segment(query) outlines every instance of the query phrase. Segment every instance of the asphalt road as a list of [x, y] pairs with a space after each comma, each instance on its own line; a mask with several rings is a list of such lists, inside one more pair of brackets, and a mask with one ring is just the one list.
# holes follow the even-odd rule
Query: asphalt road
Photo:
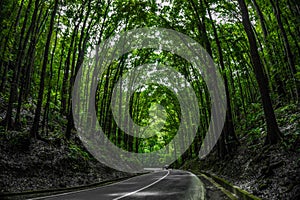
[[189, 172], [177, 170], [165, 170], [151, 173], [128, 179], [124, 181], [101, 187], [95, 188], [79, 191], [67, 193], [44, 197], [36, 198], [34, 199], [65, 200], [120, 200], [118, 199], [127, 200], [135, 200], [135, 199], [152, 200], [203, 200], [205, 195], [205, 190], [203, 185], [201, 181], [193, 174]]

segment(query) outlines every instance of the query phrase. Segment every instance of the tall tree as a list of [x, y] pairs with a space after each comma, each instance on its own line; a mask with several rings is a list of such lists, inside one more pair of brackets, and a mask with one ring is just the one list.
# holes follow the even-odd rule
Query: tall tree
[[39, 129], [39, 125], [42, 107], [44, 93], [45, 85], [45, 80], [46, 70], [48, 62], [48, 58], [49, 54], [51, 41], [55, 19], [56, 14], [58, 9], [59, 1], [60, 0], [55, 0], [54, 7], [51, 16], [48, 34], [47, 37], [47, 39], [45, 47], [44, 56], [41, 73], [40, 74], [40, 83], [38, 95], [38, 100], [33, 123], [31, 130], [31, 136], [36, 138], [39, 137], [38, 131]]
[[258, 85], [261, 96], [265, 117], [266, 120], [267, 130], [266, 144], [275, 144], [280, 141], [282, 137], [282, 133], [280, 132], [272, 105], [272, 102], [270, 98], [268, 85], [268, 81], [264, 73], [263, 69], [263, 65], [259, 54], [255, 36], [252, 29], [251, 23], [249, 17], [248, 9], [244, 0], [237, 0], [242, 14], [242, 22], [249, 42], [251, 59], [253, 66], [255, 75]]
[[272, 5], [275, 16], [277, 20], [278, 26], [282, 36], [284, 44], [284, 49], [286, 53], [287, 54], [285, 54], [288, 61], [289, 66], [292, 74], [292, 79], [293, 77], [296, 87], [296, 92], [295, 90], [297, 101], [299, 97], [300, 87], [298, 80], [297, 81], [295, 77], [297, 72], [295, 65], [294, 56], [291, 49], [289, 40], [288, 39], [286, 31], [283, 25], [282, 20], [281, 12], [279, 2], [278, 0], [270, 0], [271, 5]]
[[218, 51], [221, 69], [223, 73], [224, 82], [226, 97], [227, 104], [225, 126], [223, 132], [223, 134], [225, 138], [227, 146], [227, 151], [232, 151], [232, 147], [233, 147], [239, 144], [234, 128], [231, 102], [227, 75], [225, 67], [224, 59], [221, 44], [221, 42], [218, 35], [216, 26], [212, 18], [211, 11], [208, 2], [204, 0], [212, 26], [213, 32], [215, 39]]
[[[21, 68], [23, 60], [25, 48], [26, 43], [27, 44], [30, 32], [32, 30], [30, 27], [26, 35], [25, 37], [25, 35], [27, 24], [27, 22], [29, 18], [32, 2], [32, 0], [29, 0], [26, 10], [22, 27], [20, 34], [20, 37], [18, 43], [18, 50], [15, 63], [14, 64], [13, 77], [11, 81], [10, 93], [9, 98], [8, 106], [7, 107], [5, 119], [1, 123], [5, 125], [6, 129], [9, 129], [13, 127], [12, 115], [15, 101], [16, 101], [18, 94], [18, 89], [20, 73]], [[35, 7], [32, 19], [35, 19], [37, 13], [38, 7], [38, 0], [37, 0], [35, 4]]]

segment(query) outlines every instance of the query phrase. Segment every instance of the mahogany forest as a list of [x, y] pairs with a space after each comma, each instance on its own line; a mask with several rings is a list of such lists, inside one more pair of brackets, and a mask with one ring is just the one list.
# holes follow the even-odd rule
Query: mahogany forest
[[[98, 161], [84, 144], [75, 125], [73, 113], [74, 104], [72, 96], [76, 86], [75, 81], [81, 67], [84, 73], [93, 70], [89, 64], [95, 55], [96, 48], [109, 38], [121, 33], [139, 28], [164, 28], [184, 34], [200, 44], [212, 59], [223, 81], [226, 105], [225, 121], [217, 142], [206, 157], [199, 159], [199, 152], [211, 122], [211, 111], [212, 103], [209, 89], [201, 73], [185, 59], [167, 50], [147, 48], [132, 50], [116, 59], [93, 81], [97, 82], [93, 105], [86, 109], [95, 109], [97, 120], [108, 140], [124, 151], [145, 154], [157, 151], [169, 144], [168, 151], [179, 151], [172, 142], [175, 137], [183, 117], [181, 105], [173, 91], [164, 85], [156, 84], [145, 84], [134, 91], [132, 95], [118, 97], [128, 100], [129, 104], [125, 106], [112, 103], [115, 87], [122, 87], [118, 81], [133, 69], [146, 64], [161, 64], [172, 68], [188, 81], [196, 95], [200, 120], [195, 136], [186, 151], [170, 164], [170, 168], [190, 171], [197, 175], [204, 173], [213, 174], [237, 186], [262, 199], [300, 199], [300, 193], [300, 5], [298, 0], [238, 0], [234, 1], [216, 0], [0, 0], [0, 196], [17, 193], [22, 196], [22, 192], [65, 188], [86, 185], [112, 179], [132, 176], [132, 174], [113, 169]], [[134, 123], [142, 127], [150, 127], [150, 131], [136, 134], [151, 134], [151, 138], [128, 135], [119, 125], [113, 114], [112, 106], [127, 110]], [[207, 199], [216, 199], [207, 189]], [[87, 82], [93, 77], [87, 75]], [[85, 91], [92, 90], [87, 85]], [[161, 156], [162, 163], [166, 156]]]

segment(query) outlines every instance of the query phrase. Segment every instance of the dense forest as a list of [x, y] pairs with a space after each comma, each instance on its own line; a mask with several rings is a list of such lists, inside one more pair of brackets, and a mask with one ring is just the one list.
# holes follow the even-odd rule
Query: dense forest
[[[0, 6], [0, 128], [2, 163], [1, 168], [6, 168], [7, 172], [20, 169], [9, 167], [9, 155], [14, 155], [18, 152], [30, 152], [42, 142], [56, 149], [67, 148], [68, 156], [86, 163], [93, 157], [81, 143], [74, 123], [72, 97], [76, 77], [82, 66], [85, 74], [92, 69], [88, 63], [92, 60], [96, 47], [112, 36], [131, 30], [145, 27], [170, 29], [185, 34], [201, 45], [213, 60], [224, 83], [226, 98], [226, 113], [224, 126], [220, 137], [213, 150], [216, 159], [226, 163], [242, 148], [255, 149], [263, 152], [281, 150], [297, 163], [290, 166], [300, 167], [300, 157], [295, 155], [300, 154], [300, 113], [299, 109], [300, 91], [300, 6], [298, 0], [240, 0], [236, 1], [214, 0], [68, 0], [1, 0]], [[152, 136], [140, 138], [140, 132], [133, 136], [126, 133], [114, 116], [112, 106], [121, 109], [117, 102], [112, 102], [116, 85], [121, 91], [122, 85], [117, 81], [133, 68], [149, 63], [157, 63], [169, 66], [188, 80], [196, 95], [199, 109], [200, 122], [195, 137], [190, 146], [172, 165], [175, 169], [184, 166], [192, 160], [198, 160], [192, 168], [202, 165], [197, 157], [211, 121], [211, 105], [210, 92], [203, 77], [188, 61], [169, 51], [147, 48], [130, 51], [112, 62], [98, 78], [88, 81], [98, 81], [95, 95], [95, 104], [85, 110], [95, 109], [98, 121], [104, 133], [111, 142], [125, 151], [146, 154], [162, 149], [168, 144], [168, 151], [175, 152], [177, 146], [172, 144], [183, 118], [178, 100], [172, 91], [164, 85], [154, 84], [147, 84], [136, 89], [131, 96], [116, 96], [127, 100], [129, 104], [123, 105], [136, 125], [150, 127], [150, 131], [144, 130], [143, 134]], [[299, 193], [299, 174], [295, 181], [288, 186], [287, 192]], [[13, 188], [9, 183], [1, 183], [3, 188]], [[290, 165], [286, 159], [282, 166]], [[10, 176], [2, 173], [1, 179]], [[268, 163], [268, 171], [273, 164]], [[17, 155], [10, 159], [18, 159]], [[280, 198], [273, 194], [272, 198]], [[186, 141], [191, 138], [181, 138]], [[87, 75], [86, 79], [93, 78]], [[167, 157], [161, 157], [162, 161]], [[18, 179], [19, 175], [13, 175]]]

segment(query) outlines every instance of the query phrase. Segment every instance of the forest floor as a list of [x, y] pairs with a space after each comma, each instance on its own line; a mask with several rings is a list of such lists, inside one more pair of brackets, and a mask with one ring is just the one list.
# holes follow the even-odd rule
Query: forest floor
[[[7, 192], [11, 193], [38, 190], [62, 188], [86, 185], [114, 179], [131, 176], [132, 174], [116, 171], [101, 164], [88, 153], [74, 133], [70, 141], [64, 138], [65, 127], [67, 122], [65, 118], [60, 118], [58, 113], [51, 113], [52, 119], [48, 125], [48, 132], [43, 134], [44, 141], [32, 139], [29, 134], [34, 114], [32, 107], [31, 105], [26, 109], [22, 110], [23, 117], [22, 128], [17, 131], [5, 131], [0, 125], [0, 192]], [[2, 121], [5, 115], [5, 111], [6, 105], [0, 97], [0, 121]]]
[[[104, 166], [100, 163], [93, 159], [88, 157], [77, 145], [63, 144], [57, 146], [38, 140], [29, 140], [25, 139], [21, 142], [16, 143], [2, 136], [0, 139], [0, 192], [20, 192], [45, 189], [51, 189], [62, 188], [86, 185], [128, 176], [130, 175], [123, 172], [119, 172]], [[15, 134], [19, 134], [16, 131]]]
[[[240, 140], [241, 144], [238, 148], [225, 158], [221, 159], [218, 158], [216, 150], [203, 160], [196, 159], [185, 164], [183, 168], [194, 172], [205, 171], [216, 175], [249, 192], [263, 199], [275, 199], [296, 200], [300, 199], [300, 115], [300, 111], [293, 109], [288, 109], [277, 111], [279, 115], [279, 123], [285, 139], [280, 143], [276, 145], [271, 145], [265, 146], [264, 143], [263, 137], [256, 137], [252, 134], [245, 134]], [[288, 121], [290, 124], [284, 124], [283, 121]]]

